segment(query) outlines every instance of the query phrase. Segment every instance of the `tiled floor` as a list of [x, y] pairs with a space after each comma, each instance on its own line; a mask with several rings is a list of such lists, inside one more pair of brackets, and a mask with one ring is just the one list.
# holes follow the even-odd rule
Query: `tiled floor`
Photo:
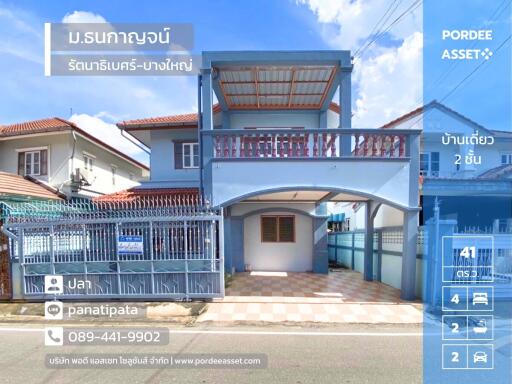
[[323, 275], [308, 273], [243, 273], [235, 275], [234, 279], [227, 289], [225, 298], [209, 304], [206, 312], [199, 317], [198, 321], [220, 321], [224, 322], [241, 321], [291, 322], [378, 323], [422, 323], [422, 313], [419, 303], [401, 302], [399, 290], [378, 282], [365, 282], [359, 272], [342, 270]]

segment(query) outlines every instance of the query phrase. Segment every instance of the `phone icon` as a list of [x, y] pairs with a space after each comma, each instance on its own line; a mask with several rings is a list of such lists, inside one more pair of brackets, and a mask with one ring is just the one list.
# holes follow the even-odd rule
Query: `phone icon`
[[45, 345], [48, 346], [62, 346], [63, 344], [63, 327], [46, 327], [45, 330]]

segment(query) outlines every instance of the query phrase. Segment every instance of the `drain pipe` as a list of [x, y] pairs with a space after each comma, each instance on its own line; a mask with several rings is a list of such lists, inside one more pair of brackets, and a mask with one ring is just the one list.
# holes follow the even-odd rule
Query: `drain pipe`
[[202, 112], [201, 108], [202, 102], [202, 94], [201, 90], [202, 86], [202, 76], [200, 73], [198, 76], [198, 138], [199, 160], [199, 178], [200, 176], [199, 184], [199, 188], [201, 199], [204, 203], [204, 198], [205, 198], [204, 194], [203, 181], [203, 159], [202, 138], [202, 131], [203, 133], [202, 125], [203, 127], [202, 118]]
[[[146, 153], [146, 154], [151, 155], [151, 151], [141, 142], [137, 139], [130, 135], [131, 136], [126, 136], [125, 131], [125, 130], [119, 127], [117, 128], [120, 129], [121, 135], [123, 137], [139, 148]], [[136, 139], [137, 141], [133, 140]]]

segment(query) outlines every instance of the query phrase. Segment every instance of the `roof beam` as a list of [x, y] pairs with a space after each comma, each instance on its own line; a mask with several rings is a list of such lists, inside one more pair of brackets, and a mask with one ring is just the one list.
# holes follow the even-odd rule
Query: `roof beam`
[[292, 76], [290, 88], [289, 93], [289, 98], [288, 107], [290, 108], [292, 103], [293, 91], [294, 83], [295, 85], [296, 69], [294, 68], [292, 68]]
[[260, 108], [259, 94], [258, 75], [258, 68], [257, 66], [254, 70], [253, 77], [254, 75], [254, 84], [255, 88], [257, 105], [258, 109]]
[[[316, 83], [320, 84], [329, 83], [329, 80], [296, 80], [295, 83], [297, 84], [306, 83], [304, 84], [312, 83]], [[224, 81], [223, 83], [227, 85], [236, 84], [241, 84], [239, 85], [248, 84], [254, 84], [254, 82], [252, 81]], [[289, 81], [259, 81], [259, 84], [288, 84], [291, 82]]]
[[336, 91], [339, 83], [340, 71], [338, 67], [332, 69], [332, 71], [327, 84], [324, 95], [320, 103], [320, 109], [326, 111], [329, 106]]
[[[251, 93], [227, 93], [224, 95], [228, 97], [235, 96], [290, 96], [290, 93], [255, 93], [257, 94]], [[292, 97], [293, 96], [322, 96], [325, 94], [323, 93], [293, 93]]]
[[329, 201], [335, 197], [335, 196], [339, 194], [339, 192], [330, 192], [326, 194], [320, 199], [316, 201], [318, 202], [316, 203], [324, 203]]

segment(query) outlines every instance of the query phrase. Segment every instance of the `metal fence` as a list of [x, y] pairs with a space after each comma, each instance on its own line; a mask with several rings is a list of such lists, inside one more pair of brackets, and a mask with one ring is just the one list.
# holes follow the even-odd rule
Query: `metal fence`
[[[329, 261], [351, 269], [363, 272], [364, 253], [364, 230], [358, 230], [347, 232], [331, 232], [328, 236], [328, 243]], [[374, 278], [379, 281], [382, 281], [382, 270], [383, 260], [389, 257], [402, 257], [402, 251], [403, 233], [401, 227], [375, 228], [373, 237], [374, 243]], [[420, 227], [418, 232], [417, 257], [422, 258], [424, 250], [423, 244], [426, 242], [427, 233]]]
[[224, 297], [223, 236], [222, 211], [211, 208], [198, 197], [157, 197], [152, 198], [139, 198], [130, 202], [94, 202], [88, 201], [66, 202], [13, 203], [6, 206], [4, 230], [10, 237], [11, 255], [19, 264], [23, 281], [23, 294], [28, 297], [45, 296], [45, 275], [62, 275], [64, 282], [63, 298], [141, 298], [178, 299]]
[[[491, 274], [496, 284], [512, 284], [512, 236], [501, 231], [497, 233], [485, 231], [479, 228], [467, 228], [464, 232], [449, 234], [454, 237], [486, 234], [492, 235], [494, 248], [479, 248], [474, 264], [486, 267], [474, 267], [478, 277]], [[329, 260], [343, 266], [363, 272], [364, 246], [364, 230], [348, 232], [333, 232], [328, 235]], [[387, 227], [374, 230], [374, 263], [375, 279], [382, 281], [382, 269], [383, 261], [388, 257], [394, 256], [401, 257], [402, 253], [403, 232], [401, 227]], [[418, 258], [423, 258], [428, 249], [428, 232], [421, 226], [418, 231], [417, 252]], [[450, 252], [453, 259], [453, 265], [463, 268], [468, 268], [467, 260], [460, 256], [461, 246], [459, 241], [455, 241]], [[454, 269], [454, 275], [451, 280], [455, 282], [466, 280], [456, 278]], [[493, 257], [493, 262], [488, 261]], [[488, 267], [492, 264], [493, 268]]]

